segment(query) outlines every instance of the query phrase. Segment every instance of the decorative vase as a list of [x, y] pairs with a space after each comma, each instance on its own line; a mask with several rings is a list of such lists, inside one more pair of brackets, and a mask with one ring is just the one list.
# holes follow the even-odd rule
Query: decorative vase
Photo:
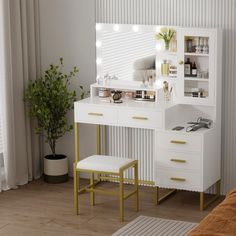
[[52, 183], [62, 183], [67, 181], [68, 179], [68, 158], [64, 155], [58, 155], [54, 156], [52, 155], [48, 155], [44, 157], [44, 178], [45, 182]]
[[168, 51], [169, 51], [170, 41], [164, 41], [165, 46], [165, 50]]

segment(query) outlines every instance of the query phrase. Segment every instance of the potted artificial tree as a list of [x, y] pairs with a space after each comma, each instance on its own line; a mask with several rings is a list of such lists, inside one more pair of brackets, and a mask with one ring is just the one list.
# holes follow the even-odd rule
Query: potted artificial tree
[[[63, 58], [60, 58], [60, 65], [50, 65], [41, 78], [34, 81], [30, 81], [25, 91], [25, 100], [29, 106], [29, 112], [31, 116], [37, 120], [36, 134], [43, 135], [45, 142], [49, 144], [51, 150], [51, 154], [44, 157], [44, 181], [52, 183], [59, 183], [67, 181], [68, 177], [68, 160], [66, 156], [61, 154], [57, 154], [56, 149], [56, 144], [59, 138], [63, 136], [67, 132], [73, 129], [73, 125], [69, 124], [67, 117], [67, 113], [73, 108], [73, 104], [76, 99], [76, 91], [70, 91], [68, 87], [70, 79], [74, 78], [79, 72], [78, 68], [74, 66], [73, 70], [68, 73], [62, 72], [63, 64]], [[84, 89], [81, 85], [80, 89]]]

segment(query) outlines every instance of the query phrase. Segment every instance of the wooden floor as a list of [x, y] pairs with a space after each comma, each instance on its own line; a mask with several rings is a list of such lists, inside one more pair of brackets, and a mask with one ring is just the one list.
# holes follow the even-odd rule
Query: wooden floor
[[[185, 221], [198, 222], [208, 214], [212, 209], [222, 198], [216, 202], [204, 212], [199, 212], [199, 193], [180, 191], [158, 206], [154, 205], [154, 197], [155, 189], [151, 187], [140, 187], [140, 203], [141, 209], [139, 213], [134, 212], [134, 203], [132, 198], [128, 199], [125, 206], [125, 220], [124, 224], [119, 221], [118, 202], [116, 197], [96, 195], [96, 205], [90, 208], [89, 201], [89, 194], [87, 193], [80, 195], [80, 205], [81, 215], [77, 216], [74, 214], [73, 201], [73, 183], [71, 179], [68, 183], [53, 185], [45, 183], [40, 179], [31, 183], [18, 189], [0, 193], [0, 236], [57, 236], [94, 235], [98, 236], [103, 235], [110, 235], [121, 227], [137, 217], [138, 215], [142, 215], [158, 217]], [[103, 186], [112, 189], [116, 188], [118, 184], [110, 183], [104, 183]], [[130, 184], [125, 189], [131, 189]], [[82, 184], [87, 183], [84, 180]]]

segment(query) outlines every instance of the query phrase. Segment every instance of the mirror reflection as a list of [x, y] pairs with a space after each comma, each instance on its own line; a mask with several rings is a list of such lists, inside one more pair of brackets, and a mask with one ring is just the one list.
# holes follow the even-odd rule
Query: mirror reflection
[[123, 80], [130, 81], [142, 81], [151, 76], [153, 79], [155, 76], [155, 65], [156, 49], [155, 30], [147, 26], [132, 26], [125, 28], [118, 25], [110, 26], [112, 25], [102, 25], [101, 29], [97, 33], [97, 39], [96, 43], [97, 49], [97, 76], [109, 76], [113, 79]]

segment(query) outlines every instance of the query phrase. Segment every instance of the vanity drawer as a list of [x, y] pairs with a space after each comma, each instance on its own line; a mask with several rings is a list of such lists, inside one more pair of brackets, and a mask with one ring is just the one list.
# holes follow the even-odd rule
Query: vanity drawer
[[189, 172], [179, 171], [172, 169], [167, 169], [167, 170], [160, 168], [159, 168], [155, 171], [157, 172], [156, 177], [156, 185], [160, 187], [167, 188], [173, 188], [187, 190], [198, 191], [202, 191], [203, 186], [202, 185], [202, 177], [201, 172], [195, 171]]
[[170, 149], [182, 151], [201, 152], [202, 150], [202, 136], [198, 135], [190, 134], [178, 134], [175, 132], [158, 132], [157, 137], [157, 145], [159, 149]]
[[83, 104], [77, 104], [77, 106], [75, 106], [75, 122], [89, 123], [98, 124], [109, 124], [113, 125], [117, 124], [117, 119], [118, 115], [116, 110], [114, 109], [97, 106], [93, 105]]
[[157, 128], [162, 128], [163, 124], [163, 115], [161, 111], [154, 111], [156, 112], [150, 111], [130, 110], [119, 110], [118, 117], [118, 123], [122, 125], [126, 125], [130, 127], [143, 128], [152, 128], [150, 129]]
[[202, 156], [199, 154], [185, 153], [169, 151], [158, 151], [157, 154], [156, 162], [155, 166], [160, 167], [169, 168], [173, 168], [189, 170], [200, 170], [202, 165]]

